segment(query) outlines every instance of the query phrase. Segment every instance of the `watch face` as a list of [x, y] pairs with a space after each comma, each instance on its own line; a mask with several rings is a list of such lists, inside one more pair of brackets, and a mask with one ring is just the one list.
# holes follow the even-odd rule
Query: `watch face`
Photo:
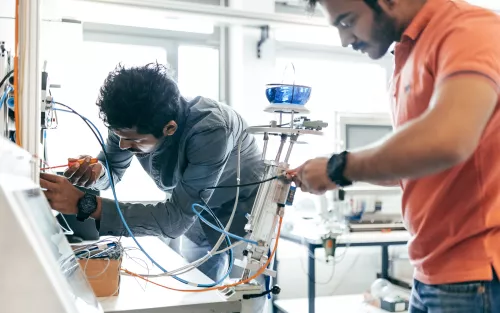
[[91, 214], [97, 209], [97, 203], [96, 196], [88, 194], [85, 194], [80, 200], [78, 204], [79, 208], [82, 212], [82, 213]]

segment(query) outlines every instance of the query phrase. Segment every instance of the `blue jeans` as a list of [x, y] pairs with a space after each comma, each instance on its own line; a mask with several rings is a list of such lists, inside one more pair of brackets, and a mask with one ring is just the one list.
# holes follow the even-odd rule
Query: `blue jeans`
[[411, 296], [410, 303], [409, 313], [500, 313], [500, 282], [498, 276], [494, 275], [493, 281], [482, 281], [435, 285], [428, 285], [415, 280]]

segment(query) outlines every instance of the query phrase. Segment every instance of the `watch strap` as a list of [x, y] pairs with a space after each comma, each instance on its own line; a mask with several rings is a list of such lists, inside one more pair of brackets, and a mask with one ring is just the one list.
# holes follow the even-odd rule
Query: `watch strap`
[[352, 185], [352, 181], [348, 180], [344, 175], [344, 173], [347, 163], [347, 159], [348, 151], [341, 152], [343, 153], [333, 155], [328, 162], [327, 166], [327, 170], [330, 180], [340, 187], [344, 187], [347, 186]]

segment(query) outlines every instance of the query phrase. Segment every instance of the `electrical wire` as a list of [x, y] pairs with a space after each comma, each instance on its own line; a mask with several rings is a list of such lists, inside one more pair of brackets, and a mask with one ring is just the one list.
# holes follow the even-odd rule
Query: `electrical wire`
[[[58, 102], [53, 102], [68, 109], [73, 113], [79, 116], [90, 128], [101, 145], [101, 147], [105, 157], [105, 165], [109, 174], [110, 184], [114, 198], [117, 211], [124, 226], [130, 236], [139, 248], [153, 264], [167, 274], [170, 273], [156, 262], [143, 248], [134, 236], [125, 219], [120, 209], [114, 185], [114, 179], [113, 174], [109, 166], [108, 157], [105, 147], [103, 138], [96, 126], [89, 120], [68, 106]], [[185, 284], [198, 287], [209, 288], [220, 284], [228, 277], [234, 263], [230, 261], [229, 267], [230, 267], [226, 274], [220, 279], [218, 281], [211, 284], [199, 284], [190, 282], [173, 275], [168, 275]], [[232, 222], [232, 218], [236, 210], [238, 201], [239, 187], [237, 189], [237, 194], [232, 215], [226, 227], [228, 230]], [[218, 248], [226, 236], [223, 233], [216, 246], [214, 246], [213, 252], [216, 252]], [[240, 164], [241, 139], [240, 137], [238, 156], [238, 164]], [[237, 176], [237, 181], [239, 184], [239, 169], [238, 167]], [[204, 262], [208, 259], [207, 257]]]
[[[134, 236], [125, 219], [120, 209], [114, 186], [114, 178], [110, 168], [103, 138], [96, 126], [89, 120], [68, 106], [58, 102], [53, 102], [67, 108], [73, 113], [77, 115], [89, 126], [101, 145], [105, 158], [106, 168], [109, 174], [110, 184], [114, 197], [117, 210], [124, 226], [131, 237], [139, 248], [148, 258], [155, 265], [167, 274], [169, 273], [154, 260], [142, 247]], [[277, 247], [278, 239], [276, 239], [275, 247], [265, 265], [253, 276], [248, 279], [232, 285], [230, 285], [215, 287], [221, 284], [229, 274], [232, 268], [233, 262], [230, 262], [230, 268], [226, 274], [217, 282], [210, 284], [202, 284], [192, 283], [171, 274], [173, 278], [185, 284], [197, 287], [206, 288], [198, 291], [205, 291], [219, 289], [234, 286], [248, 282], [262, 274], [266, 269], [275, 253]], [[222, 188], [236, 188], [236, 193], [234, 205], [232, 213], [226, 226], [225, 231], [227, 233], [232, 223], [237, 207], [239, 196], [240, 180], [241, 158], [241, 149], [243, 134], [239, 138], [238, 144], [237, 167], [237, 185], [229, 187], [230, 186], [219, 186]], [[229, 241], [228, 235], [222, 234], [218, 241], [211, 251], [207, 255], [208, 257], [201, 258], [198, 263], [194, 264], [196, 267], [207, 261], [213, 252], [215, 253], [226, 237]], [[282, 216], [280, 220], [277, 238], [279, 238], [282, 222]], [[125, 269], [124, 268], [125, 273], [131, 274], [133, 276], [140, 276]], [[256, 183], [252, 183], [250, 184], [244, 184], [245, 186], [258, 184]], [[278, 177], [274, 177], [266, 180], [267, 181]], [[216, 189], [216, 187], [212, 187], [209, 189]], [[140, 278], [147, 280], [146, 278], [142, 277]], [[228, 250], [232, 253], [231, 249]], [[230, 243], [228, 246], [231, 247]]]
[[9, 71], [5, 76], [4, 76], [0, 82], [0, 89], [2, 88], [5, 82], [14, 72], [14, 70]]
[[215, 189], [232, 188], [241, 187], [245, 187], [255, 185], [259, 185], [272, 180], [279, 178], [279, 176], [274, 176], [267, 179], [259, 181], [249, 183], [234, 185], [219, 186], [209, 187], [206, 188], [201, 191], [202, 192], [209, 190]]
[[[246, 131], [245, 129], [238, 139], [237, 166], [236, 169], [236, 178], [237, 182], [236, 189], [235, 201], [233, 205], [233, 209], [226, 226], [224, 229], [227, 232], [230, 228], [236, 212], [239, 199], [239, 189], [241, 170], [241, 148], [243, 140], [243, 136]], [[207, 255], [185, 266], [182, 270], [185, 268], [193, 268], [201, 266], [204, 263], [218, 250], [222, 243], [225, 238], [230, 238], [224, 234], [222, 234], [218, 240], [211, 250], [207, 254]], [[204, 199], [201, 195], [202, 189], [199, 193], [201, 201], [205, 204], [208, 211], [215, 219], [217, 219], [213, 211], [209, 208]], [[172, 274], [166, 273], [162, 276], [169, 276]], [[233, 265], [232, 262], [230, 262], [231, 269]], [[232, 252], [232, 250], [228, 250]], [[227, 245], [230, 246], [230, 244]]]
[[256, 245], [258, 245], [259, 244], [255, 241], [250, 240], [236, 235], [228, 232], [223, 229], [221, 229], [217, 227], [205, 219], [201, 214], [201, 212], [197, 211], [194, 207], [199, 207], [203, 209], [201, 210], [205, 210], [207, 209], [203, 206], [196, 203], [192, 205], [192, 209], [195, 214], [207, 225], [213, 229], [237, 240], [245, 242]]
[[[0, 99], [0, 109], [1, 109], [5, 102], [7, 98], [9, 92], [12, 90], [10, 86], [9, 87], [8, 86], [2, 95]], [[1, 89], [1, 85], [0, 83], [0, 87]]]
[[134, 276], [158, 286], [167, 289], [175, 291], [184, 292], [191, 292], [196, 293], [201, 292], [205, 292], [213, 290], [219, 290], [237, 286], [243, 284], [247, 283], [251, 281], [261, 275], [267, 268], [273, 259], [277, 249], [280, 236], [283, 219], [280, 215], [278, 229], [274, 246], [269, 258], [263, 266], [252, 276], [247, 279], [239, 281], [235, 283], [226, 285], [219, 286], [202, 289], [181, 289], [169, 287], [155, 282], [147, 278], [123, 268], [122, 267], [122, 271], [132, 276]]

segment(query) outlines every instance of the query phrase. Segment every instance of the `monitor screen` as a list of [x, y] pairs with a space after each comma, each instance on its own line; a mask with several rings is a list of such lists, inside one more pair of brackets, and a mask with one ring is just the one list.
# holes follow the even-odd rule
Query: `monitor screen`
[[364, 125], [346, 124], [346, 133], [345, 144], [347, 150], [351, 150], [361, 148], [372, 144], [382, 139], [393, 132], [393, 127], [389, 125]]
[[41, 233], [41, 237], [45, 242], [48, 249], [47, 254], [57, 264], [59, 269], [69, 286], [68, 293], [80, 312], [92, 313], [95, 312], [103, 312], [76, 259], [72, 249], [68, 243], [62, 230], [53, 215], [51, 209], [40, 188], [34, 188], [15, 191], [14, 195], [19, 205], [25, 216], [30, 216], [29, 220], [37, 225], [35, 226]]

